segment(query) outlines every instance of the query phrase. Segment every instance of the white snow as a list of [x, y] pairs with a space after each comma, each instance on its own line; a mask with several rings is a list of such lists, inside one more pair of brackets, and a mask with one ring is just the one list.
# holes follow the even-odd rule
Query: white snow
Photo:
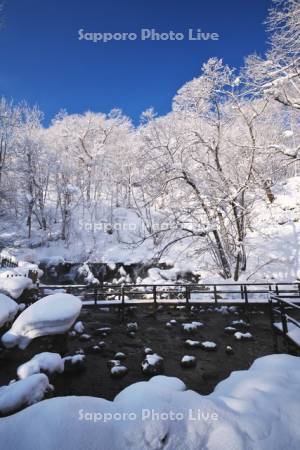
[[51, 374], [55, 372], [62, 373], [64, 369], [64, 363], [62, 357], [57, 353], [47, 352], [43, 352], [36, 355], [29, 361], [19, 366], [17, 370], [17, 374], [20, 379], [24, 379], [34, 374], [39, 373], [42, 371]]
[[13, 300], [4, 294], [0, 293], [0, 328], [5, 324], [13, 321], [16, 315], [19, 310], [19, 305]]
[[[41, 400], [46, 392], [54, 388], [49, 384], [49, 380], [45, 374], [35, 374], [23, 380], [17, 381], [5, 386], [0, 387], [0, 414], [7, 414], [27, 405], [31, 405]], [[16, 433], [17, 429], [15, 429], [15, 433], [21, 435], [23, 433]], [[3, 443], [3, 435], [1, 440]]]
[[[128, 387], [118, 394], [113, 402], [99, 398], [80, 396], [55, 398], [43, 401], [9, 417], [0, 420], [0, 434], [6, 450], [53, 450], [54, 448], [68, 450], [158, 450], [163, 448], [167, 450], [285, 450], [298, 450], [300, 439], [299, 419], [300, 415], [299, 393], [300, 389], [300, 358], [287, 355], [271, 355], [256, 360], [248, 370], [234, 372], [217, 386], [212, 394], [204, 396], [187, 389], [179, 379], [161, 376], [153, 377], [149, 382], [139, 382]], [[171, 418], [172, 414], [182, 414], [181, 419]], [[128, 418], [128, 413], [135, 414], [133, 421]], [[159, 416], [158, 420], [152, 415], [152, 411]], [[164, 412], [164, 420], [160, 418]]]
[[78, 298], [69, 294], [53, 294], [38, 301], [23, 311], [13, 324], [10, 330], [2, 336], [2, 343], [8, 348], [17, 345], [22, 349], [26, 348], [32, 339], [41, 336], [65, 333], [70, 329], [78, 316], [80, 312], [82, 304]]

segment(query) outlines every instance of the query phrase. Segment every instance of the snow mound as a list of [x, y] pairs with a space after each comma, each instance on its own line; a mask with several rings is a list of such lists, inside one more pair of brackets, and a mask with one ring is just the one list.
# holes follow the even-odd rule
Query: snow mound
[[44, 374], [35, 374], [23, 380], [14, 382], [6, 386], [2, 386], [0, 389], [0, 414], [7, 414], [17, 410], [22, 407], [30, 405], [43, 399], [45, 393], [54, 388], [49, 383], [48, 377]]
[[[43, 401], [9, 417], [0, 420], [0, 434], [6, 450], [29, 450], [41, 448], [48, 450], [59, 448], [66, 450], [144, 450], [149, 449], [188, 450], [250, 450], [298, 450], [300, 439], [299, 419], [300, 413], [299, 391], [300, 387], [300, 358], [288, 355], [271, 355], [256, 360], [249, 370], [234, 372], [225, 380], [220, 383], [212, 394], [205, 397], [187, 389], [179, 379], [160, 376], [152, 378], [149, 382], [140, 382], [127, 387], [111, 402], [98, 398], [77, 396], [56, 398]], [[16, 430], [23, 430], [19, 434]], [[32, 428], [34, 422], [34, 433]]]
[[2, 336], [2, 343], [8, 348], [18, 345], [21, 349], [26, 348], [32, 339], [41, 336], [57, 334], [61, 334], [68, 331], [72, 327], [80, 312], [82, 304], [80, 299], [72, 295], [59, 293], [47, 296], [32, 305], [23, 311], [13, 324], [10, 330]]
[[7, 296], [3, 294], [0, 293], [0, 328], [5, 324], [13, 321], [19, 309], [19, 305], [13, 300]]
[[44, 352], [41, 353], [36, 355], [29, 361], [19, 366], [17, 370], [17, 374], [20, 379], [24, 379], [34, 374], [39, 373], [42, 371], [51, 374], [55, 372], [62, 373], [64, 369], [64, 361], [58, 353]]
[[2, 292], [8, 295], [14, 299], [18, 299], [22, 294], [24, 290], [30, 288], [32, 285], [32, 281], [31, 279], [24, 276], [15, 276], [11, 277], [0, 277], [0, 292]]

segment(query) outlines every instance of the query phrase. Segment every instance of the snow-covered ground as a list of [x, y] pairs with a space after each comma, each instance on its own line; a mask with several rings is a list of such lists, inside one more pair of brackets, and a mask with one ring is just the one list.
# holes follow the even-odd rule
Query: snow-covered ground
[[233, 373], [218, 385], [212, 394], [203, 396], [187, 389], [179, 379], [162, 376], [154, 376], [150, 381], [133, 384], [122, 391], [113, 402], [93, 397], [64, 397], [45, 400], [9, 417], [0, 420], [0, 434], [5, 450], [52, 450], [60, 447], [66, 450], [118, 450], [156, 450], [163, 448], [169, 450], [197, 450], [201, 449], [212, 450], [298, 450], [300, 445], [300, 431], [299, 427], [300, 409], [300, 359], [294, 356], [282, 355], [271, 355], [256, 360], [248, 370]]

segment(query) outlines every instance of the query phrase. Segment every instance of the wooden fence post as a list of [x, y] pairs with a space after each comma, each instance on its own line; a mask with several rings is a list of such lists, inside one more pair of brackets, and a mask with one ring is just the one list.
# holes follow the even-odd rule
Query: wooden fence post
[[273, 309], [273, 302], [271, 296], [269, 299], [269, 311], [271, 326], [272, 333], [273, 339], [273, 344], [275, 353], [278, 353], [278, 335], [274, 325], [275, 319]]
[[190, 286], [186, 285], [186, 290], [185, 294], [186, 300], [186, 307], [189, 312], [190, 309], [190, 304], [189, 302], [190, 298], [190, 294], [189, 287]]
[[247, 285], [244, 285], [244, 290], [245, 306], [245, 310], [248, 321], [249, 322], [250, 322], [249, 305], [248, 298], [248, 294]]
[[122, 312], [122, 321], [124, 321], [125, 313], [125, 297], [124, 286], [122, 283], [121, 288], [121, 296]]
[[288, 341], [287, 337], [288, 329], [286, 317], [284, 306], [283, 302], [282, 302], [279, 300], [280, 311], [282, 324], [282, 329], [284, 340], [285, 345], [288, 349]]
[[157, 292], [156, 285], [153, 285], [153, 292], [154, 308], [154, 309], [155, 314], [157, 310]]
[[214, 298], [215, 304], [218, 304], [217, 293], [217, 288], [215, 284], [214, 286], [214, 290], [213, 288], [214, 292]]

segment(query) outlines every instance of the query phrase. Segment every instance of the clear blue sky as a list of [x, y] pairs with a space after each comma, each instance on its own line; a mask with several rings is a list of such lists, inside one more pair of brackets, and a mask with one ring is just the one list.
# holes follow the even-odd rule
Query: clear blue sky
[[[171, 99], [181, 85], [199, 74], [202, 63], [212, 56], [222, 57], [227, 64], [238, 66], [242, 65], [244, 56], [253, 52], [264, 53], [266, 37], [263, 23], [272, 0], [79, 0], [6, 0], [5, 15], [5, 27], [0, 32], [0, 94], [16, 100], [26, 99], [30, 104], [37, 104], [44, 111], [47, 123], [61, 107], [71, 113], [89, 110], [106, 112], [115, 107], [120, 108], [137, 122], [142, 111], [151, 106], [160, 114], [168, 112], [171, 106]], [[208, 32], [217, 32], [221, 36], [218, 41], [140, 41], [116, 41], [104, 44], [78, 40], [78, 31], [82, 27], [85, 31], [100, 32], [134, 32], [139, 34], [141, 28], [154, 28], [158, 31], [173, 31], [187, 33], [188, 27]]]

